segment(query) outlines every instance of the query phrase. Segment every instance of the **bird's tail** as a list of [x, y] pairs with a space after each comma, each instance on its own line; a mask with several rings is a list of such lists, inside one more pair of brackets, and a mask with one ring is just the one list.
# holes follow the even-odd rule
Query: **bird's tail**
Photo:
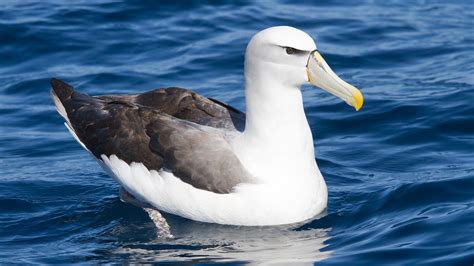
[[71, 98], [74, 92], [74, 90], [72, 86], [58, 79], [52, 77], [51, 82], [51, 87], [52, 85], [51, 94], [52, 98], [56, 107], [56, 109], [61, 116], [69, 123], [67, 112], [65, 108], [64, 103], [65, 102]]

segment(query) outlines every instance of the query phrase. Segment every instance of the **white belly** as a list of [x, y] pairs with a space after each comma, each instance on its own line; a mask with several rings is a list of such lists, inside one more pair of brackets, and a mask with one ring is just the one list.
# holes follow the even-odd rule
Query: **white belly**
[[128, 164], [113, 155], [109, 157], [102, 155], [103, 166], [108, 173], [114, 178], [129, 192], [139, 200], [150, 204], [160, 210], [194, 220], [204, 222], [237, 225], [274, 225], [300, 222], [311, 218], [322, 212], [326, 208], [327, 200], [327, 190], [323, 178], [319, 176], [303, 178], [287, 178], [290, 182], [262, 182], [251, 184], [243, 184], [236, 186], [233, 193], [225, 194], [219, 194], [196, 188], [182, 181], [171, 173], [167, 171], [150, 171], [141, 163]]

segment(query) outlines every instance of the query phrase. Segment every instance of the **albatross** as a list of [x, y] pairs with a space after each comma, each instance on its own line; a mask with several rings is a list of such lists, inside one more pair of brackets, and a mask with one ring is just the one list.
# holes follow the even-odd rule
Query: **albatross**
[[58, 112], [65, 120], [65, 125], [76, 139], [121, 186], [121, 199], [150, 210], [162, 211], [197, 221], [220, 224], [254, 226], [290, 224], [304, 221], [315, 217], [326, 209], [328, 197], [327, 187], [315, 159], [313, 137], [304, 111], [301, 86], [309, 83], [327, 91], [359, 110], [363, 103], [363, 96], [357, 88], [345, 82], [334, 73], [320, 54], [313, 39], [307, 33], [292, 27], [280, 26], [266, 29], [253, 36], [246, 49], [245, 58], [245, 80], [246, 114], [220, 101], [202, 96], [190, 90], [176, 87], [162, 88], [135, 95], [121, 95], [91, 96], [74, 90], [72, 86], [58, 79], [52, 79], [52, 96]]

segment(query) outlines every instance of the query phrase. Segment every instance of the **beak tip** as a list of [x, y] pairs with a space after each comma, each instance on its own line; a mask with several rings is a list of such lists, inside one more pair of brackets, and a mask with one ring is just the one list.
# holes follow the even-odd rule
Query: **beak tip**
[[352, 95], [354, 100], [354, 105], [353, 105], [356, 110], [357, 111], [358, 111], [362, 108], [364, 101], [364, 99], [362, 94], [357, 88], [353, 91]]

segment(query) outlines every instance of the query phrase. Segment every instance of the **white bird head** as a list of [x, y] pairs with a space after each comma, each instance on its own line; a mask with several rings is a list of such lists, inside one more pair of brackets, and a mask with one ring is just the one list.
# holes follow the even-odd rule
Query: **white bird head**
[[281, 88], [293, 88], [298, 89], [304, 84], [308, 82], [327, 91], [340, 98], [357, 110], [361, 109], [363, 102], [363, 96], [357, 88], [347, 83], [337, 76], [328, 65], [319, 52], [313, 39], [306, 33], [296, 28], [285, 26], [278, 26], [269, 28], [259, 32], [253, 37], [247, 47], [245, 59], [245, 71], [247, 79], [254, 79], [258, 82], [271, 85], [276, 83], [283, 86], [274, 86]]

